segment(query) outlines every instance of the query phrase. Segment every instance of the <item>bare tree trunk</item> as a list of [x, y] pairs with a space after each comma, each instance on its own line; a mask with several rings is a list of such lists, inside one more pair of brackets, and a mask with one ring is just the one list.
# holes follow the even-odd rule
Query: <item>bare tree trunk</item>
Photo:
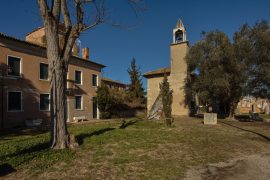
[[231, 103], [229, 111], [229, 118], [232, 118], [233, 119], [235, 114], [235, 110], [237, 103], [233, 102], [234, 103]]
[[52, 60], [54, 67], [50, 67], [52, 68], [51, 75], [51, 148], [56, 149], [62, 149], [66, 148], [70, 146], [70, 141], [69, 134], [67, 130], [66, 119], [66, 107], [65, 109], [66, 101], [66, 95], [65, 93], [66, 89], [65, 84], [66, 86], [66, 68], [62, 68], [65, 66], [62, 59], [58, 58], [53, 60]]
[[[67, 0], [37, 0], [44, 25], [47, 43], [47, 57], [49, 62], [50, 72], [50, 88], [51, 128], [51, 148], [56, 149], [62, 149], [70, 147], [72, 148], [77, 146], [74, 136], [70, 136], [67, 129], [66, 118], [66, 80], [67, 68], [71, 54], [75, 41], [80, 35], [81, 32], [88, 30], [103, 22], [104, 18], [104, 8], [102, 3], [101, 6], [97, 5], [95, 1], [73, 0], [73, 4], [75, 9], [76, 22], [72, 23], [72, 21], [69, 10]], [[86, 25], [84, 21], [84, 6], [88, 3], [92, 3], [96, 10], [94, 22]], [[60, 41], [59, 34], [60, 29], [62, 34], [64, 34], [62, 38], [63, 42]], [[137, 3], [129, 0], [133, 4]]]

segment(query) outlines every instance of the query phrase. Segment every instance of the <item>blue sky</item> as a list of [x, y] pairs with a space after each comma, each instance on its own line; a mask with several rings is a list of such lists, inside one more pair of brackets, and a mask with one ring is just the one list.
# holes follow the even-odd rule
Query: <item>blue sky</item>
[[[238, 30], [241, 25], [245, 23], [253, 24], [259, 20], [265, 19], [270, 22], [270, 0], [226, 0], [221, 1], [213, 0], [206, 0], [202, 1], [196, 0], [166, 0], [145, 0], [147, 9], [144, 13], [136, 15], [132, 10], [125, 0], [107, 0], [106, 4], [111, 22], [122, 24], [122, 28], [115, 28], [108, 24], [103, 24], [87, 32], [83, 33], [80, 39], [83, 47], [90, 47], [90, 58], [107, 66], [104, 70], [104, 76], [127, 83], [130, 81], [127, 72], [132, 57], [135, 57], [143, 73], [152, 70], [162, 67], [168, 66], [170, 61], [169, 46], [172, 41], [172, 30], [180, 17], [187, 29], [187, 36], [191, 45], [200, 40], [202, 31], [208, 31], [218, 29], [232, 37], [234, 32]], [[42, 25], [36, 0], [10, 0], [8, 1], [1, 1], [0, 12], [0, 32], [23, 39], [26, 34], [32, 30]]]

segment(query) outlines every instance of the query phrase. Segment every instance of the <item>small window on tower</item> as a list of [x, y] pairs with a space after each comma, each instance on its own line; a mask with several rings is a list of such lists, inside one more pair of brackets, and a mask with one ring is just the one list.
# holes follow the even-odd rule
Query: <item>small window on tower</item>
[[183, 42], [183, 31], [179, 30], [177, 32], [176, 30], [175, 37], [175, 43]]

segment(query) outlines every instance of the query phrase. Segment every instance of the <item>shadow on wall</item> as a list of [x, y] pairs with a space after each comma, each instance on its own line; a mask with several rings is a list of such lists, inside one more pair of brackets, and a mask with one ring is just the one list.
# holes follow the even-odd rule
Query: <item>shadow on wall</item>
[[[8, 76], [7, 65], [2, 63], [0, 67], [4, 68], [3, 72], [3, 76], [0, 80], [1, 85], [0, 90], [0, 110], [1, 114], [0, 121], [3, 128], [24, 127], [26, 120], [30, 121], [38, 119], [42, 119], [42, 125], [48, 125], [49, 121], [49, 111], [40, 111], [40, 93], [48, 93], [50, 92], [39, 91], [35, 86], [31, 80], [26, 78], [23, 74], [19, 77], [12, 77]], [[22, 103], [21, 112], [8, 112], [8, 92], [21, 92], [22, 97], [21, 100]], [[48, 82], [37, 82], [39, 83], [50, 83]]]
[[78, 85], [77, 85], [75, 80], [73, 80], [67, 79], [67, 82], [71, 84], [71, 88], [68, 88], [67, 91], [68, 91], [67, 94], [69, 96], [82, 95], [87, 94], [86, 91], [85, 91]]
[[[0, 67], [1, 67], [0, 76], [3, 78], [0, 78], [0, 121], [0, 127], [7, 128], [11, 128], [15, 127], [17, 128], [26, 126], [26, 120], [28, 125], [32, 122], [37, 122], [38, 119], [42, 119], [42, 127], [48, 130], [50, 122], [50, 113], [48, 109], [44, 111], [40, 110], [40, 94], [45, 93], [43, 94], [50, 93], [49, 86], [50, 88], [49, 81], [41, 81], [35, 82], [43, 88], [36, 87], [32, 80], [26, 78], [22, 73], [21, 77], [12, 78], [8, 77], [7, 65], [1, 62]], [[7, 93], [11, 91], [22, 91], [22, 106], [23, 112], [7, 112]], [[82, 95], [86, 93], [81, 87], [75, 84], [75, 81], [67, 80], [72, 83], [72, 88], [67, 91], [67, 96]]]

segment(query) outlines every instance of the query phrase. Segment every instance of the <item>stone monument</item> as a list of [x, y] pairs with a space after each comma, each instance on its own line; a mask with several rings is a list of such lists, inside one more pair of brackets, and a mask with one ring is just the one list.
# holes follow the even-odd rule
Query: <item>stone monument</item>
[[211, 125], [216, 125], [217, 123], [217, 113], [204, 113], [204, 124]]

